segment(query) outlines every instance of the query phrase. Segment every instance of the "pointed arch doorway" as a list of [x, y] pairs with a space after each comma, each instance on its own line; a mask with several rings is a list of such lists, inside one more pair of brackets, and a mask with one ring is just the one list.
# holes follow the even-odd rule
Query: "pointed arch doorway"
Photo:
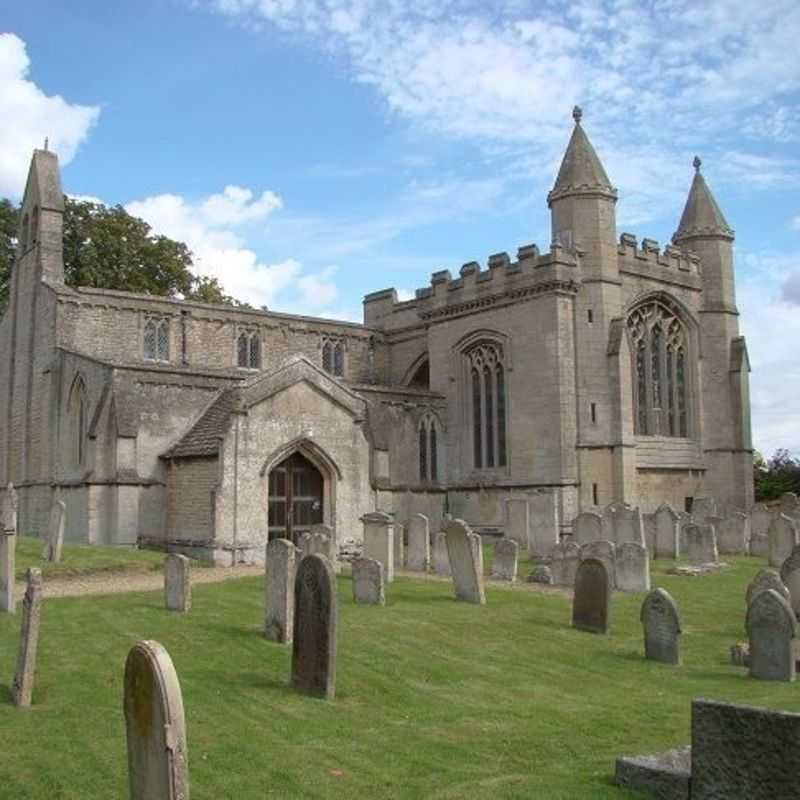
[[270, 470], [268, 484], [268, 539], [285, 538], [297, 544], [302, 533], [309, 531], [312, 525], [323, 523], [324, 517], [324, 493], [325, 483], [322, 474], [318, 468], [300, 452], [295, 451]]

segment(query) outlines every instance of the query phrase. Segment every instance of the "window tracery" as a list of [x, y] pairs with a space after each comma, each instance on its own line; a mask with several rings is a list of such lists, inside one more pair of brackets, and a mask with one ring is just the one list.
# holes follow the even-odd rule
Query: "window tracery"
[[322, 344], [322, 364], [323, 370], [337, 377], [344, 377], [345, 344], [341, 339], [336, 339], [324, 338]]
[[169, 361], [169, 320], [164, 317], [149, 317], [145, 320], [143, 339], [143, 352], [145, 360], [158, 361]]
[[247, 369], [260, 369], [261, 363], [261, 352], [259, 331], [255, 330], [241, 330], [237, 338], [237, 367]]
[[498, 343], [484, 341], [476, 344], [465, 352], [468, 368], [471, 405], [473, 460], [475, 468], [505, 467], [507, 459], [506, 430], [506, 387], [504, 355], [502, 346]]
[[426, 415], [420, 422], [418, 433], [419, 473], [420, 482], [435, 482], [439, 481], [438, 466], [438, 447], [437, 424], [434, 416]]

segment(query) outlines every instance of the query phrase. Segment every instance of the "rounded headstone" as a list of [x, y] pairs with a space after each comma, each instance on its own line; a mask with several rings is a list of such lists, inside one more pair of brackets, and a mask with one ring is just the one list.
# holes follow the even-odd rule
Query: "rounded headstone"
[[746, 625], [749, 641], [750, 662], [749, 667], [751, 676], [762, 680], [795, 681], [795, 659], [793, 643], [796, 627], [795, 616], [788, 602], [774, 590], [769, 589], [755, 595], [747, 608]]
[[606, 633], [608, 629], [610, 596], [610, 580], [607, 568], [603, 561], [595, 558], [588, 558], [581, 561], [576, 572], [573, 605], [572, 625], [579, 630], [597, 633]]
[[679, 638], [681, 631], [680, 619], [676, 603], [668, 592], [660, 588], [656, 588], [647, 594], [641, 608], [640, 617], [643, 628], [645, 647], [645, 658], [671, 664], [680, 664], [680, 657]]

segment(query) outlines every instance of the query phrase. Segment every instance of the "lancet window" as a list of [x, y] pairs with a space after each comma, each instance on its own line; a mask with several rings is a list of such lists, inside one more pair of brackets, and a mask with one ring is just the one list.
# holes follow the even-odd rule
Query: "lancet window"
[[638, 435], [689, 437], [689, 426], [687, 392], [687, 367], [688, 338], [685, 326], [675, 312], [662, 302], [652, 301], [636, 307], [630, 314], [627, 323], [633, 357], [635, 430]]
[[259, 333], [255, 330], [244, 330], [239, 332], [237, 339], [237, 367], [247, 369], [260, 369], [261, 361], [261, 345]]
[[506, 435], [506, 371], [502, 346], [493, 342], [479, 342], [465, 353], [469, 379], [470, 414], [472, 431], [473, 461], [475, 468], [486, 468], [505, 467], [507, 458]]
[[322, 366], [325, 371], [335, 376], [340, 377], [344, 376], [344, 358], [345, 348], [343, 340], [325, 338], [322, 344]]
[[143, 346], [144, 359], [154, 361], [169, 361], [169, 319], [162, 317], [147, 317], [144, 327]]
[[72, 437], [73, 441], [72, 452], [73, 460], [76, 466], [80, 466], [84, 464], [86, 453], [86, 447], [88, 420], [88, 405], [85, 387], [82, 379], [78, 377], [74, 383], [70, 398], [70, 415], [72, 419]]
[[421, 420], [418, 432], [419, 464], [419, 476], [421, 482], [435, 482], [439, 480], [438, 457], [438, 439], [436, 421], [432, 416], [426, 416]]

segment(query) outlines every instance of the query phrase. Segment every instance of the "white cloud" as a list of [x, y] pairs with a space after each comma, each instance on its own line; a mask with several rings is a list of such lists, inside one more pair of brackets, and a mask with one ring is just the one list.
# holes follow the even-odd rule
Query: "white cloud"
[[264, 191], [260, 197], [254, 200], [254, 195], [251, 190], [233, 185], [225, 186], [222, 193], [212, 195], [201, 204], [201, 211], [209, 224], [237, 226], [252, 221], [265, 218], [273, 211], [282, 207], [282, 201], [277, 195], [270, 191]]
[[58, 154], [62, 165], [72, 160], [78, 147], [86, 138], [100, 111], [97, 107], [71, 104], [58, 95], [48, 96], [29, 78], [30, 62], [24, 41], [12, 33], [2, 33], [0, 37], [0, 118], [3, 122], [0, 126], [0, 195], [18, 197], [22, 194], [33, 149], [42, 147], [46, 136], [49, 140], [49, 148]]

